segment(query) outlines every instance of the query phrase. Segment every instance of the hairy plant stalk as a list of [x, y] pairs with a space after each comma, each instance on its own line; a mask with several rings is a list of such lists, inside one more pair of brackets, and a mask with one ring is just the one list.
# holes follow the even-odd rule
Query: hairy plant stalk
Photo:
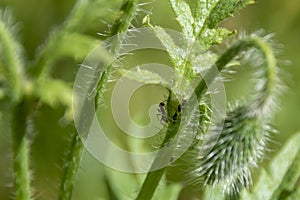
[[67, 157], [67, 163], [65, 163], [64, 169], [64, 173], [59, 192], [58, 197], [59, 200], [65, 200], [72, 199], [72, 194], [76, 176], [78, 168], [79, 168], [80, 162], [82, 156], [83, 150], [83, 146], [79, 136], [76, 132], [74, 133], [73, 142], [72, 140], [70, 151]]
[[[25, 77], [23, 71], [22, 64], [19, 57], [20, 49], [19, 44], [15, 41], [9, 28], [5, 22], [0, 19], [0, 37], [1, 53], [3, 54], [5, 65], [4, 72], [7, 80], [10, 93], [11, 105], [12, 109], [11, 118], [11, 136], [12, 140], [13, 160], [13, 176], [15, 192], [15, 198], [18, 200], [29, 200], [31, 195], [30, 192], [30, 184], [29, 159], [29, 142], [26, 136], [26, 125], [27, 111], [26, 102], [23, 98], [24, 93]], [[3, 12], [9, 12], [7, 9]], [[0, 10], [0, 16], [2, 13]], [[10, 13], [4, 13], [5, 15]]]
[[[276, 59], [272, 50], [268, 43], [261, 38], [253, 36], [255, 37], [248, 37], [239, 41], [224, 52], [219, 58], [216, 62], [215, 65], [219, 71], [222, 71], [225, 66], [236, 56], [241, 52], [250, 48], [257, 48], [262, 55], [264, 59], [267, 73], [266, 76], [267, 80], [266, 87], [266, 93], [263, 97], [263, 102], [266, 102], [270, 96], [272, 91], [275, 89], [276, 75]], [[213, 66], [206, 75], [205, 74], [206, 78], [202, 79], [200, 83], [196, 86], [195, 93], [198, 99], [200, 99], [202, 95], [204, 90], [206, 89], [207, 85], [211, 84], [217, 74], [216, 75], [215, 71]]]
[[[112, 43], [110, 49], [110, 53], [115, 56], [117, 56], [119, 51], [126, 36], [126, 31], [130, 28], [131, 24], [131, 22], [134, 18], [136, 14], [139, 0], [124, 0], [124, 1], [120, 9], [121, 15], [116, 20], [111, 28], [110, 37], [115, 36], [117, 37], [117, 39], [112, 41]], [[108, 80], [111, 74], [113, 69], [113, 64], [109, 64], [101, 76], [96, 87], [95, 106], [96, 111], [100, 105], [101, 106], [103, 93], [106, 86]]]
[[[77, 133], [73, 136], [72, 143], [66, 166], [63, 173], [64, 173], [63, 178], [61, 183], [59, 199], [64, 200], [71, 199], [74, 185], [82, 153], [84, 151], [84, 147]], [[125, 0], [122, 5], [120, 9], [121, 13], [122, 13], [120, 17], [116, 19], [111, 31], [111, 36], [120, 33], [124, 32], [128, 30], [130, 26], [130, 24], [136, 13], [137, 8], [139, 0]], [[103, 88], [105, 87], [106, 81], [109, 76], [109, 72], [110, 74], [113, 66], [109, 66], [105, 72], [102, 75], [97, 86], [97, 90], [95, 98], [97, 107], [97, 101], [98, 96], [102, 96]], [[124, 38], [119, 38], [117, 43], [112, 46], [113, 47], [112, 52], [118, 52], [121, 44]]]
[[[137, 197], [136, 196], [136, 200], [151, 200], [157, 187], [165, 171], [166, 166], [157, 170], [148, 172], [141, 188]], [[175, 137], [179, 127], [179, 123], [169, 123], [167, 132], [165, 133], [166, 135], [161, 145], [159, 146], [162, 148], [171, 140]], [[172, 119], [171, 109], [171, 105], [170, 107], [172, 94], [170, 90], [170, 94], [167, 103], [167, 107], [168, 119]], [[156, 168], [156, 165], [158, 165], [161, 163], [160, 159], [165, 159], [164, 155], [159, 154], [154, 160], [151, 168]]]
[[15, 200], [29, 200], [31, 196], [30, 191], [30, 184], [29, 159], [29, 142], [26, 136], [26, 121], [27, 115], [25, 101], [21, 101], [21, 102], [15, 105], [13, 111], [11, 118], [11, 133], [12, 137], [13, 155], [14, 182], [15, 192]]

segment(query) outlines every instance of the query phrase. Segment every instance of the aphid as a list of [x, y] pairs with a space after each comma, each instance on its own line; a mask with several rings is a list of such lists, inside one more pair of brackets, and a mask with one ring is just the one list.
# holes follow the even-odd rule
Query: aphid
[[182, 104], [179, 104], [177, 108], [178, 113], [179, 113], [183, 110], [181, 109], [183, 108], [187, 101], [185, 98], [182, 102]]
[[177, 108], [177, 110], [180, 114], [182, 108], [180, 104], [179, 104]]
[[160, 102], [158, 111], [161, 113], [161, 121], [164, 121], [162, 122], [167, 123], [168, 119], [167, 121], [167, 116], [165, 108], [165, 103], [161, 102]]

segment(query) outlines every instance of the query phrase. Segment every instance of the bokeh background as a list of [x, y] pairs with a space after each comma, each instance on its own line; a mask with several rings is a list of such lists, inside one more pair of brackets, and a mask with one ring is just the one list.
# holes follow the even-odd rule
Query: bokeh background
[[[279, 130], [279, 134], [275, 135], [274, 140], [279, 144], [271, 144], [272, 152], [268, 153], [268, 159], [276, 152], [289, 136], [300, 130], [300, 77], [300, 2], [296, 0], [285, 1], [279, 0], [257, 0], [257, 3], [243, 10], [233, 18], [227, 20], [221, 25], [240, 31], [252, 32], [262, 28], [268, 33], [275, 33], [276, 40], [283, 46], [280, 58], [282, 62], [283, 78], [287, 86], [281, 102], [280, 109], [277, 113], [273, 124]], [[43, 105], [35, 115], [35, 119], [30, 126], [34, 129], [32, 136], [31, 165], [35, 199], [55, 199], [58, 185], [62, 174], [63, 158], [68, 146], [68, 139], [71, 134], [71, 129], [60, 121], [65, 112], [63, 107], [52, 108]], [[75, 0], [29, 0], [25, 1], [17, 0], [0, 0], [0, 9], [10, 7], [19, 23], [19, 38], [24, 47], [24, 53], [29, 64], [33, 60], [39, 47], [47, 38], [51, 32], [61, 25], [75, 4]], [[105, 184], [104, 167], [85, 152], [74, 192], [74, 199], [106, 199], [108, 194]], [[4, 200], [13, 197], [11, 173], [11, 145], [10, 141], [7, 102], [0, 101], [0, 199]], [[99, 19], [87, 24], [82, 24], [82, 32], [98, 39], [102, 39], [96, 32], [104, 32], [108, 29], [105, 22], [111, 23], [115, 17], [117, 11], [121, 4], [121, 0], [103, 1], [99, 8]], [[167, 0], [157, 0], [143, 8], [152, 11], [151, 22], [166, 28], [179, 29]], [[67, 81], [72, 85], [80, 62], [68, 57], [62, 57], [56, 61], [53, 70], [53, 76]], [[233, 83], [227, 84], [228, 98], [233, 99], [239, 92], [247, 89], [247, 84], [243, 83], [243, 78], [247, 72], [245, 68], [235, 76]], [[142, 18], [147, 14], [142, 11], [134, 22], [136, 27], [140, 27]], [[187, 198], [188, 194], [183, 194], [182, 199]], [[264, 164], [269, 163], [267, 158]], [[188, 1], [193, 4], [192, 0]]]

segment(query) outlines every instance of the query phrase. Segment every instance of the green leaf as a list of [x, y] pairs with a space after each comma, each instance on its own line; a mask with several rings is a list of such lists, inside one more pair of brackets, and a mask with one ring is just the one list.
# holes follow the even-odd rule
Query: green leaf
[[[39, 81], [38, 81], [35, 86], [36, 86], [34, 91], [37, 97], [40, 97], [41, 101], [46, 104], [52, 107], [54, 107], [58, 105], [63, 105], [67, 107], [67, 111], [71, 112], [72, 102], [72, 91], [71, 87], [66, 84], [65, 82], [58, 80], [51, 79], [51, 80], [44, 79]], [[71, 118], [72, 114], [73, 113], [69, 113]]]
[[[299, 186], [300, 176], [300, 150], [299, 150], [295, 158], [284, 177], [280, 185], [274, 193], [271, 199], [285, 199], [288, 195], [294, 196], [293, 193], [297, 188], [297, 183]], [[298, 199], [300, 199], [300, 195], [298, 193]]]
[[291, 194], [291, 199], [293, 199], [293, 196], [296, 195], [299, 197], [299, 188], [297, 189], [295, 183], [300, 177], [300, 133], [297, 133], [291, 138], [289, 140], [283, 148], [273, 160], [267, 168], [262, 170], [259, 178], [257, 182], [251, 191], [243, 191], [240, 199], [247, 200], [253, 200], [262, 199], [266, 200], [275, 199], [282, 199], [280, 195], [284, 195], [284, 192], [289, 191], [298, 190], [298, 194]]
[[63, 56], [68, 56], [73, 58], [76, 60], [82, 60], [87, 56], [87, 52], [89, 52], [100, 42], [95, 39], [94, 38], [77, 33], [63, 33], [63, 34], [56, 37], [51, 44], [50, 44], [44, 49], [44, 53], [43, 54], [48, 60], [48, 62], [56, 59]]
[[142, 70], [138, 68], [136, 71], [132, 70], [129, 70], [119, 69], [119, 72], [126, 76], [127, 78], [141, 82], [145, 84], [159, 84], [163, 86], [168, 87], [168, 84], [162, 77], [155, 73], [151, 72], [147, 70]]
[[205, 22], [205, 25], [209, 28], [211, 29], [215, 27], [222, 21], [236, 12], [250, 4], [254, 4], [254, 0], [229, 0], [225, 1], [223, 0], [219, 0], [214, 6], [211, 10]]
[[174, 12], [176, 16], [176, 18], [179, 23], [181, 27], [187, 43], [189, 43], [189, 41], [194, 42], [195, 40], [195, 38], [193, 32], [194, 19], [190, 8], [188, 4], [183, 0], [170, 0], [170, 3]]
[[158, 26], [153, 27], [156, 37], [160, 40], [162, 44], [166, 49], [175, 68], [175, 71], [181, 74], [180, 69], [181, 69], [184, 62], [184, 60], [182, 57], [182, 49], [177, 46], [169, 34], [162, 28]]
[[59, 45], [60, 43], [60, 45], [55, 48], [53, 48], [54, 51], [52, 56], [55, 57], [64, 56], [68, 56], [72, 57], [76, 60], [80, 60], [84, 59], [87, 55], [87, 52], [90, 52], [100, 41], [88, 36], [82, 34], [76, 33], [65, 33], [60, 39]]
[[196, 4], [195, 13], [194, 11], [195, 25], [194, 24], [195, 31], [195, 35], [198, 35], [204, 26], [206, 18], [209, 16], [211, 10], [215, 5], [218, 1], [219, 0], [197, 0]]
[[202, 34], [202, 39], [201, 41], [203, 45], [204, 49], [208, 49], [211, 46], [215, 44], [220, 44], [229, 37], [236, 33], [236, 31], [229, 31], [228, 29], [224, 28], [218, 28], [216, 29], [206, 29]]
[[195, 19], [194, 32], [197, 40], [201, 42], [205, 49], [209, 48], [212, 44], [219, 44], [221, 43], [230, 36], [236, 32], [234, 31], [229, 31], [225, 28], [221, 28], [215, 29], [215, 28], [220, 22], [239, 10], [254, 2], [253, 0], [230, 0], [226, 1], [220, 0], [208, 0], [204, 1], [202, 0], [198, 0], [196, 6], [194, 16]]

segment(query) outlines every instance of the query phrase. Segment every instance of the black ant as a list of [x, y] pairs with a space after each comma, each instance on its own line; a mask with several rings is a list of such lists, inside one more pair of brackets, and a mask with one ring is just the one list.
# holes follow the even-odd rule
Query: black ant
[[178, 115], [177, 111], [176, 111], [173, 116], [172, 119], [173, 119], [173, 123], [175, 123], [177, 119]]
[[161, 112], [161, 121], [164, 121], [162, 122], [167, 123], [168, 122], [167, 118], [167, 114], [165, 108], [165, 103], [161, 102], [160, 102], [158, 111]]

